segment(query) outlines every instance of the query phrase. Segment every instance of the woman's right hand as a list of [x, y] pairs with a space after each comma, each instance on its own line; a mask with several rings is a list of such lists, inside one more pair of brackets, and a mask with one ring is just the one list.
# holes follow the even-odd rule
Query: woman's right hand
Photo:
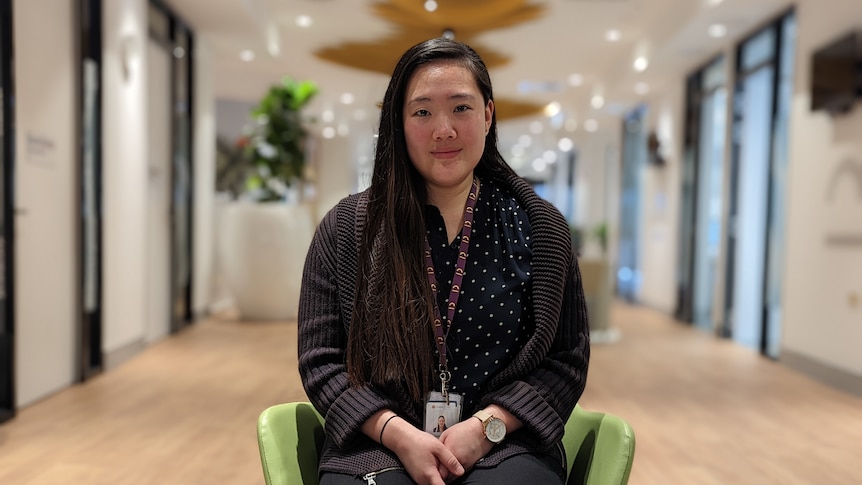
[[402, 419], [396, 419], [386, 428], [383, 443], [396, 454], [410, 476], [419, 485], [443, 485], [464, 474], [464, 469], [455, 456], [441, 441], [432, 435], [416, 428]]

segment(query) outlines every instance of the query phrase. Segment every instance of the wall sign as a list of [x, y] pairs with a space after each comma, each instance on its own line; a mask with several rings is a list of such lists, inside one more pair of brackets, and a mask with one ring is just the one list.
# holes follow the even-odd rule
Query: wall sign
[[53, 139], [46, 136], [38, 135], [28, 132], [26, 140], [26, 160], [30, 163], [53, 169], [56, 163], [56, 143]]

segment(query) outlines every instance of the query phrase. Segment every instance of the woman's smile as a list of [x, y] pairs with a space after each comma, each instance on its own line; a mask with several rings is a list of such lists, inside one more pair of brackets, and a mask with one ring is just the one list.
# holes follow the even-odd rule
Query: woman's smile
[[434, 150], [431, 152], [436, 158], [441, 159], [451, 159], [457, 157], [461, 153], [461, 149], [452, 148], [450, 149], [444, 149]]

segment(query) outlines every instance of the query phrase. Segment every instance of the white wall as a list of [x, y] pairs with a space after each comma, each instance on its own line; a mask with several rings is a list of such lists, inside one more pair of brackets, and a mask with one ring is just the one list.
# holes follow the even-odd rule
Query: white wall
[[647, 133], [655, 132], [659, 139], [660, 151], [666, 163], [661, 167], [647, 166], [642, 179], [642, 228], [639, 257], [641, 280], [638, 296], [639, 302], [669, 314], [673, 313], [676, 303], [679, 233], [679, 210], [681, 190], [681, 174], [683, 146], [683, 129], [685, 89], [685, 78], [680, 78], [677, 82], [649, 100], [646, 124]]
[[[222, 98], [215, 101], [216, 130], [216, 135], [225, 141], [232, 144], [251, 127], [250, 111], [256, 104], [250, 101], [226, 99]], [[214, 73], [213, 69], [210, 73]]]
[[583, 257], [599, 257], [601, 251], [592, 235], [593, 230], [601, 223], [608, 223], [610, 245], [608, 253], [613, 265], [616, 258], [615, 244], [618, 237], [620, 187], [619, 172], [621, 147], [621, 121], [607, 117], [595, 133], [588, 133], [582, 130], [578, 131], [573, 138], [577, 152], [575, 193], [577, 198], [575, 219], [574, 223], [585, 231], [584, 238]]
[[16, 89], [15, 192], [16, 224], [16, 328], [15, 339], [16, 405], [23, 406], [71, 384], [75, 377], [75, 348], [78, 310], [77, 249], [77, 150], [79, 146], [75, 131], [78, 120], [75, 103], [77, 85], [71, 0], [16, 0], [14, 4], [14, 36]]
[[112, 364], [111, 354], [122, 353], [142, 345], [146, 327], [146, 283], [147, 159], [147, 72], [146, 53], [148, 24], [147, 19], [147, 2], [143, 0], [115, 0], [103, 3], [103, 178], [104, 182], [103, 203], [104, 210], [103, 229], [103, 310], [103, 349], [107, 356], [108, 366]]
[[315, 135], [311, 140], [311, 175], [316, 192], [312, 202], [315, 220], [315, 225], [324, 217], [326, 213], [343, 198], [359, 189], [357, 177], [358, 158], [364, 156], [373, 160], [374, 155], [370, 146], [371, 132], [365, 139], [359, 136], [347, 137], [337, 136], [329, 140]]
[[809, 70], [812, 51], [853, 28], [862, 29], [862, 8], [857, 0], [832, 0], [828, 9], [818, 0], [800, 1], [797, 11], [798, 20], [797, 69], [791, 121], [788, 208], [786, 247], [782, 351], [791, 351], [814, 361], [857, 376], [862, 376], [862, 354], [859, 350], [862, 332], [862, 247], [829, 245], [827, 237], [837, 234], [854, 234], [862, 238], [862, 187], [854, 186], [854, 178], [848, 173], [843, 174], [835, 186], [830, 186], [841, 163], [853, 162], [862, 171], [862, 103], [858, 102], [852, 115], [836, 119], [822, 113], [812, 113], [809, 108]]

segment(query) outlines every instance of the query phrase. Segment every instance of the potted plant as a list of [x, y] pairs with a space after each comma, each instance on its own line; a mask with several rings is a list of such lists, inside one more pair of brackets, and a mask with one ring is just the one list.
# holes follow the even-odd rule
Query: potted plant
[[307, 134], [302, 116], [302, 110], [318, 91], [316, 85], [310, 81], [297, 81], [286, 76], [279, 85], [272, 86], [251, 112], [254, 128], [246, 146], [246, 154], [251, 165], [254, 169], [247, 180], [247, 189], [260, 201], [284, 201], [291, 186], [298, 185], [300, 199], [302, 194], [301, 187], [305, 177], [307, 154]]
[[304, 201], [302, 195], [309, 156], [306, 122], [301, 111], [318, 91], [311, 81], [297, 81], [285, 76], [280, 84], [271, 87], [250, 112], [252, 131], [238, 142], [232, 157], [225, 158], [234, 165], [222, 173], [233, 175], [234, 187], [240, 186], [237, 199], [225, 205], [220, 220], [219, 254], [220, 268], [235, 308], [242, 320], [290, 320], [296, 318], [301, 275], [305, 257], [314, 229], [311, 207]]

